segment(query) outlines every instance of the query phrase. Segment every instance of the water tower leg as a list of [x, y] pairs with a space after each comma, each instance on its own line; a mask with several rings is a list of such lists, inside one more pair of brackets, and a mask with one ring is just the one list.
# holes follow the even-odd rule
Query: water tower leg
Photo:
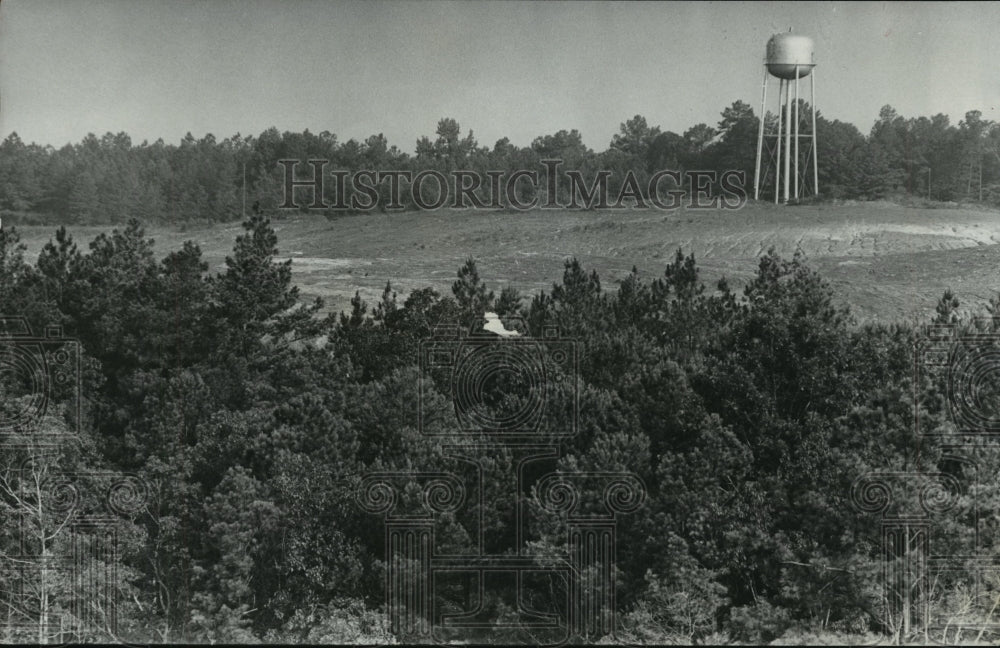
[[816, 124], [815, 81], [816, 74], [814, 66], [811, 76], [811, 93], [812, 135], [813, 168], [814, 180], [814, 189], [815, 195], [819, 195], [818, 185], [817, 144]]
[[762, 99], [761, 110], [759, 116], [759, 131], [756, 157], [754, 187], [755, 194], [754, 196], [755, 200], [759, 200], [759, 190], [760, 172], [764, 130], [764, 121], [766, 105], [766, 101], [768, 74], [766, 65], [764, 68], [764, 77], [762, 87]]
[[786, 81], [785, 102], [786, 109], [785, 122], [785, 148], [784, 171], [784, 200], [786, 204], [789, 201], [790, 195], [791, 147], [791, 87], [790, 83]]
[[782, 105], [783, 101], [782, 97], [782, 93], [786, 86], [784, 79], [779, 80], [778, 115], [776, 138], [775, 175], [775, 185], [774, 203], [778, 205], [780, 192], [782, 140], [781, 136], [782, 130], [782, 120], [783, 116]]
[[799, 197], [799, 67], [796, 65], [795, 88], [795, 92], [794, 117], [795, 121], [794, 136], [794, 155], [795, 159], [794, 164], [794, 196], [797, 201]]

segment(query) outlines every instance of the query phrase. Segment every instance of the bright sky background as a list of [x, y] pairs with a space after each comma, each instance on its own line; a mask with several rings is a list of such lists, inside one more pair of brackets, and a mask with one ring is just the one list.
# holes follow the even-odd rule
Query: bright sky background
[[980, 109], [986, 119], [1000, 120], [1000, 3], [609, 3], [237, 1], [4, 0], [0, 6], [0, 136], [16, 130], [23, 140], [59, 146], [88, 134], [125, 131], [138, 143], [145, 139], [176, 143], [189, 131], [198, 138], [210, 132], [220, 139], [238, 132], [257, 135], [264, 129], [331, 131], [342, 141], [383, 132], [393, 144], [412, 154], [418, 136], [432, 135], [441, 116], [454, 117], [485, 146], [506, 135], [523, 147], [537, 136], [575, 127], [593, 149], [604, 150], [621, 122], [639, 113], [653, 125], [680, 133], [698, 122], [717, 124], [721, 110], [740, 98], [759, 110], [764, 48], [768, 37], [789, 27], [816, 40], [817, 106], [826, 117], [851, 122], [867, 134], [882, 105], [890, 104], [906, 117], [946, 113], [956, 125], [967, 110]]

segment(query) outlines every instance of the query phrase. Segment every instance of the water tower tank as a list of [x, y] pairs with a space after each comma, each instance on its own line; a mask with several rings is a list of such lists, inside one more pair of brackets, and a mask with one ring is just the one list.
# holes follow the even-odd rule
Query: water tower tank
[[798, 77], [803, 78], [809, 75], [814, 65], [814, 52], [812, 39], [805, 36], [789, 33], [781, 33], [773, 36], [767, 43], [766, 56], [766, 65], [770, 74], [781, 79], [796, 79], [796, 66], [798, 66]]

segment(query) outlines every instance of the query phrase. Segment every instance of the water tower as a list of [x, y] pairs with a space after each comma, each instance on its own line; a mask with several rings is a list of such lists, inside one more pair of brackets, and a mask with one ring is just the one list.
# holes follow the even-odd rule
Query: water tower
[[[754, 186], [755, 199], [760, 199], [761, 187], [766, 187], [773, 176], [774, 202], [778, 203], [783, 191], [783, 201], [797, 200], [810, 189], [808, 180], [811, 176], [811, 194], [818, 194], [818, 179], [816, 138], [814, 53], [812, 38], [795, 34], [790, 32], [776, 34], [767, 42], [762, 93], [762, 106], [757, 149]], [[776, 132], [766, 132], [767, 89], [771, 76], [779, 79]], [[810, 82], [809, 115], [806, 124], [800, 114], [800, 81], [808, 77]]]

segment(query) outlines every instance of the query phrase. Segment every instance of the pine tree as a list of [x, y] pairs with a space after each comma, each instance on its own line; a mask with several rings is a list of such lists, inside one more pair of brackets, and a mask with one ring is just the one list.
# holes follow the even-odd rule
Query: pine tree
[[396, 293], [392, 289], [391, 282], [387, 281], [380, 301], [373, 314], [374, 321], [385, 323], [392, 318], [397, 309]]
[[953, 324], [959, 321], [957, 310], [960, 304], [959, 301], [950, 288], [945, 291], [935, 307], [936, 315], [932, 321], [935, 324]]
[[472, 326], [478, 319], [482, 318], [486, 311], [492, 309], [494, 302], [494, 292], [486, 288], [485, 284], [481, 282], [475, 260], [470, 257], [458, 272], [458, 279], [453, 283], [452, 290], [458, 305], [462, 313], [463, 325]]

